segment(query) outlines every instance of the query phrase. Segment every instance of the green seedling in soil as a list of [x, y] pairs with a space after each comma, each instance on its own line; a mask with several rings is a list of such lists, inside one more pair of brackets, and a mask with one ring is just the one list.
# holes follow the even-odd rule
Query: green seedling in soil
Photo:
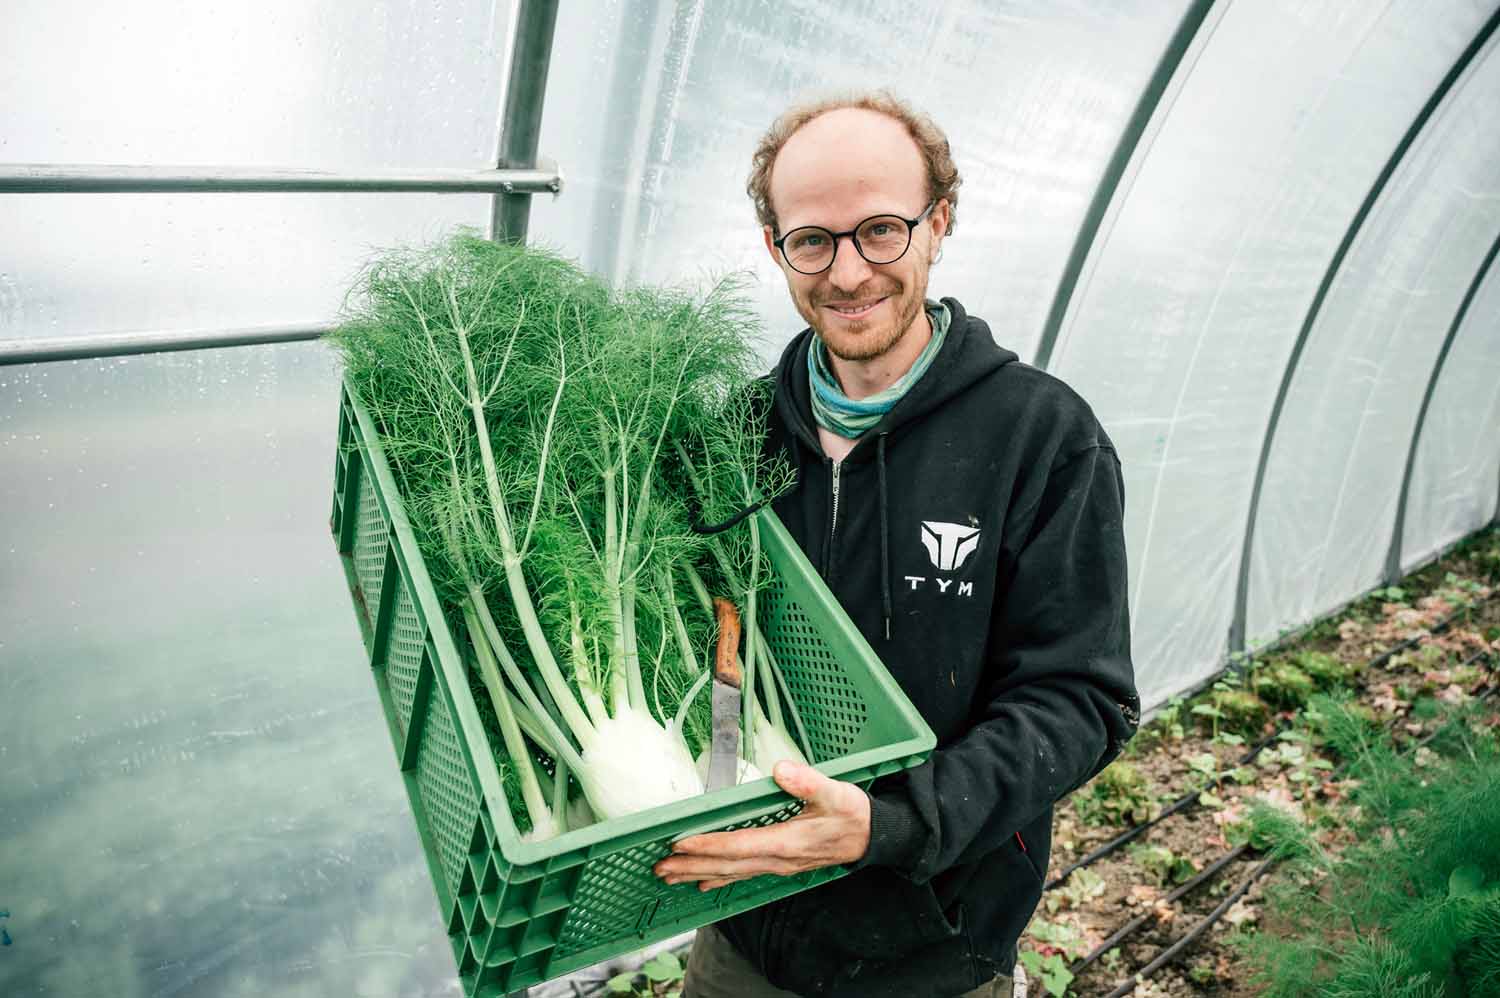
[[1222, 711], [1210, 703], [1195, 704], [1191, 709], [1191, 715], [1210, 719], [1212, 736], [1216, 739], [1218, 735], [1218, 725], [1224, 716]]
[[1345, 662], [1333, 655], [1323, 652], [1308, 650], [1297, 653], [1290, 660], [1290, 664], [1299, 669], [1316, 682], [1320, 688], [1327, 690], [1347, 685], [1365, 666], [1363, 662]]
[[1233, 769], [1226, 772], [1223, 775], [1231, 779], [1237, 784], [1243, 786], [1256, 782], [1258, 778], [1258, 774], [1252, 766], [1238, 766]]
[[1309, 740], [1304, 733], [1291, 729], [1278, 734], [1278, 743], [1263, 750], [1256, 759], [1256, 765], [1267, 771], [1285, 770], [1288, 779], [1296, 783], [1310, 783], [1319, 780], [1318, 771], [1332, 770], [1333, 764], [1329, 760], [1309, 753], [1305, 743]]
[[[1341, 619], [1335, 617], [1321, 620], [1309, 628], [1303, 636], [1303, 640], [1311, 642], [1318, 642], [1338, 639]], [[1362, 619], [1363, 615], [1356, 606], [1345, 616], [1356, 619]], [[1281, 632], [1283, 636], [1289, 633], [1294, 629], [1288, 629]]]
[[1224, 807], [1225, 802], [1218, 792], [1221, 788], [1222, 779], [1230, 773], [1220, 771], [1218, 767], [1218, 758], [1212, 753], [1207, 752], [1194, 755], [1188, 759], [1189, 770], [1193, 775], [1191, 779], [1193, 786], [1199, 791], [1198, 802], [1201, 806], [1216, 808]]
[[1025, 935], [1037, 943], [1036, 949], [1022, 949], [1017, 956], [1030, 977], [1041, 981], [1044, 993], [1057, 998], [1064, 998], [1074, 977], [1068, 967], [1072, 962], [1086, 955], [1089, 948], [1077, 929], [1063, 922], [1050, 922], [1037, 915], [1028, 926]]
[[621, 973], [610, 979], [606, 986], [607, 993], [614, 995], [651, 996], [678, 995], [685, 970], [681, 962], [672, 952], [662, 952], [646, 962], [638, 973]]
[[1392, 670], [1406, 668], [1421, 672], [1436, 668], [1447, 658], [1447, 652], [1434, 644], [1427, 644], [1415, 649], [1402, 652], [1391, 657], [1388, 664]]
[[1398, 753], [1382, 731], [1348, 709], [1347, 702], [1315, 699], [1325, 738], [1348, 762], [1355, 786], [1343, 815], [1353, 842], [1337, 855], [1324, 848], [1310, 828], [1271, 808], [1253, 806], [1247, 816], [1259, 842], [1286, 860], [1282, 873], [1266, 890], [1276, 932], [1234, 933], [1228, 942], [1240, 951], [1263, 998], [1389, 998], [1477, 998], [1500, 994], [1500, 742], [1492, 731], [1473, 728], [1483, 709], [1469, 704], [1447, 711], [1425, 765], [1418, 766], [1414, 753]]
[[1199, 803], [1204, 807], [1224, 807], [1224, 798], [1218, 794], [1225, 778], [1231, 774], [1218, 768], [1218, 757], [1211, 752], [1200, 752], [1188, 759], [1188, 770], [1192, 774], [1191, 781], [1199, 790]]
[[1134, 843], [1128, 848], [1132, 858], [1140, 868], [1151, 875], [1159, 885], [1168, 886], [1180, 884], [1190, 879], [1198, 873], [1198, 867], [1187, 857], [1178, 855], [1166, 846]]
[[1161, 742], [1170, 741], [1180, 741], [1186, 736], [1180, 716], [1186, 699], [1181, 696], [1172, 696], [1161, 709], [1150, 726], [1156, 741]]
[[1189, 770], [1203, 778], [1200, 784], [1204, 781], [1217, 784], [1220, 776], [1217, 757], [1211, 752], [1197, 753], [1187, 760]]
[[[1221, 727], [1233, 733], [1245, 736], [1256, 736], [1270, 717], [1270, 711], [1266, 703], [1253, 693], [1245, 690], [1228, 687], [1218, 688], [1219, 684], [1215, 688], [1204, 702], [1194, 706], [1191, 711], [1196, 717], [1210, 719], [1209, 730], [1216, 737]], [[1204, 726], [1200, 719], [1200, 728]]]
[[1103, 895], [1108, 885], [1104, 879], [1087, 868], [1081, 868], [1074, 871], [1060, 888], [1047, 893], [1045, 901], [1048, 912], [1055, 913], [1061, 907], [1065, 906], [1076, 909], [1086, 906], [1088, 902]]
[[1045, 994], [1058, 998], [1072, 994], [1068, 989], [1074, 977], [1069, 968], [1069, 961], [1059, 954], [1054, 953], [1043, 956], [1028, 950], [1020, 952], [1019, 961], [1025, 968], [1028, 974], [1028, 979], [1039, 980]]
[[1475, 579], [1459, 576], [1451, 571], [1445, 574], [1445, 583], [1467, 594], [1472, 595], [1477, 593], [1484, 589], [1484, 585]]
[[1293, 663], [1285, 660], [1275, 660], [1263, 664], [1251, 674], [1251, 690], [1271, 707], [1286, 710], [1295, 710], [1304, 705], [1309, 697], [1317, 691], [1318, 686], [1313, 677]]
[[1149, 782], [1136, 766], [1128, 761], [1116, 760], [1102, 771], [1075, 799], [1075, 807], [1081, 821], [1091, 825], [1114, 824], [1134, 825], [1149, 820], [1155, 805]]

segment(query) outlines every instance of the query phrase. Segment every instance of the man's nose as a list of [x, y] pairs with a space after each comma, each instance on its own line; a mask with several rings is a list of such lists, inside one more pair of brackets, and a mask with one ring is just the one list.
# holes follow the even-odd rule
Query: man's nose
[[851, 292], [867, 281], [873, 273], [871, 266], [859, 252], [853, 241], [853, 235], [840, 237], [836, 242], [835, 255], [828, 276], [830, 283], [841, 290]]

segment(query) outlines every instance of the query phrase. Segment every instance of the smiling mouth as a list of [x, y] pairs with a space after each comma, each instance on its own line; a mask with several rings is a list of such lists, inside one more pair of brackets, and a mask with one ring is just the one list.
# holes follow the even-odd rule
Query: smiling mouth
[[865, 317], [887, 299], [883, 297], [863, 306], [853, 307], [834, 305], [823, 306], [843, 318], [853, 320]]

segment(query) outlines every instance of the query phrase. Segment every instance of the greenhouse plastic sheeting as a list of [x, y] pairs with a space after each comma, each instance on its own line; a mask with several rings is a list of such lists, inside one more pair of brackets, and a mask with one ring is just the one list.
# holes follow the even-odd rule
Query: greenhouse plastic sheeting
[[1457, 332], [1427, 415], [1416, 456], [1402, 545], [1404, 570], [1426, 561], [1445, 546], [1459, 540], [1500, 512], [1500, 367], [1500, 268], [1493, 265]]
[[325, 348], [309, 343], [0, 370], [0, 505], [5, 511], [0, 582], [0, 787], [0, 907], [9, 945], [0, 950], [0, 993], [57, 996], [438, 994], [453, 977], [452, 959], [337, 560], [329, 556], [327, 518], [337, 413], [335, 366]]
[[1101, 173], [1186, 4], [1105, 0], [1067, 4], [959, 2], [919, 6], [892, 1], [772, 3], [761, 0], [561, 6], [540, 149], [564, 166], [569, 194], [534, 207], [532, 237], [558, 246], [614, 281], [674, 282], [742, 268], [757, 277], [755, 292], [767, 321], [767, 361], [804, 325], [789, 303], [783, 276], [767, 255], [744, 185], [755, 143], [778, 111], [800, 97], [889, 82], [916, 105], [930, 110], [947, 132], [963, 178], [954, 238], [947, 241], [930, 290], [959, 297], [969, 311], [989, 320], [1000, 341], [1027, 359], [1033, 354], [1054, 288]]
[[[1500, 230], [1500, 74], [1499, 35], [1489, 42], [1407, 155], [1351, 251], [1313, 329], [1291, 388], [1268, 466], [1255, 543], [1249, 591], [1249, 635], [1262, 636], [1330, 610], [1382, 581], [1407, 453], [1423, 393], [1456, 310]], [[1494, 482], [1474, 482], [1483, 491]]]
[[[217, 165], [320, 168], [477, 168], [494, 166], [510, 7], [485, 0], [446, 0], [436, 8], [403, 0], [310, 4], [300, 0], [165, 2], [102, 5], [90, 0], [9, 0], [0, 45], [0, 160], [10, 163]], [[0, 338], [310, 322], [329, 318], [369, 249], [400, 239], [425, 241], [457, 223], [485, 225], [491, 200], [485, 195], [148, 194], [142, 195], [50, 194], [0, 198]]]
[[[1084, 275], [1051, 367], [1092, 403], [1120, 451], [1126, 484], [1133, 641], [1141, 699], [1149, 704], [1217, 672], [1224, 662], [1258, 453], [1288, 356], [1329, 261], [1365, 196], [1407, 127], [1483, 20], [1482, 12], [1454, 5], [1326, 5], [1318, 9], [1292, 0], [1232, 5], [1200, 34], [1201, 48], [1188, 54], [1179, 90], [1096, 245], [1099, 257]], [[1262, 503], [1259, 530], [1272, 530], [1283, 511]]]

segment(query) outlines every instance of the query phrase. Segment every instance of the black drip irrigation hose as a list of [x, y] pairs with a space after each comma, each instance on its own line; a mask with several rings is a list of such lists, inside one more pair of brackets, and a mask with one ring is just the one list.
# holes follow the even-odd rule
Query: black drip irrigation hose
[[[1196, 803], [1201, 792], [1195, 790], [1183, 795], [1149, 821], [1132, 827], [1084, 856], [1067, 867], [1044, 887], [1044, 891], [1050, 891], [1063, 885], [1074, 871], [1090, 865], [1116, 851], [1173, 815], [1190, 808]], [[1235, 766], [1243, 766], [1252, 761], [1264, 747], [1277, 737], [1282, 729], [1265, 737], [1259, 742], [1237, 762]]]
[[[1116, 851], [1173, 815], [1190, 808], [1197, 802], [1199, 791], [1191, 791], [1174, 801], [1164, 810], [1147, 822], [1134, 826], [1085, 855], [1065, 868], [1044, 886], [1044, 892], [1051, 891], [1063, 885], [1075, 870], [1089, 866]], [[1487, 596], [1456, 609], [1432, 627], [1410, 638], [1404, 639], [1367, 662], [1365, 668], [1380, 668], [1397, 654], [1446, 629], [1461, 616], [1483, 607], [1500, 596], [1500, 589]], [[1251, 763], [1261, 751], [1291, 725], [1290, 719], [1282, 721], [1274, 731], [1260, 740], [1241, 758], [1235, 763], [1236, 768]]]
[[1242, 883], [1230, 894], [1226, 896], [1212, 912], [1181, 937], [1166, 948], [1129, 980], [1116, 987], [1104, 998], [1120, 998], [1133, 992], [1137, 986], [1157, 971], [1171, 962], [1193, 943], [1243, 896], [1260, 876], [1276, 861], [1276, 857], [1269, 857], [1260, 863]]
[[[1102, 998], [1123, 998], [1157, 971], [1171, 963], [1229, 910], [1272, 865], [1279, 861], [1279, 857], [1269, 856], [1258, 864], [1238, 887], [1188, 932], [1170, 944], [1128, 980], [1120, 984]], [[1121, 930], [1069, 970], [1074, 974], [1118, 943], [1147, 920], [1149, 913], [1127, 923], [1129, 931]], [[1219, 859], [1202, 873], [1166, 899], [1171, 902], [1207, 878], [1208, 873], [1218, 871], [1247, 850], [1248, 846], [1242, 845]], [[1490, 698], [1500, 687], [1493, 683], [1488, 683], [1473, 695], [1474, 702], [1482, 702]], [[1445, 730], [1441, 727], [1424, 737], [1411, 747], [1412, 752], [1425, 745]], [[1480, 651], [1461, 664], [1467, 664], [1489, 655], [1488, 651]], [[1350, 765], [1347, 761], [1334, 770], [1335, 775]], [[1383, 728], [1388, 731], [1399, 716]]]
[[[1069, 970], [1075, 977], [1104, 954], [1117, 946], [1156, 915], [1148, 911], [1134, 917], [1101, 943], [1093, 950], [1070, 966]], [[1191, 879], [1160, 899], [1163, 904], [1171, 904], [1190, 893], [1199, 886], [1212, 878], [1227, 865], [1237, 859], [1250, 849], [1248, 843], [1239, 846], [1220, 857]]]
[[[1069, 970], [1075, 977], [1110, 950], [1116, 947], [1153, 917], [1153, 913], [1146, 912], [1131, 919], [1089, 953], [1069, 966]], [[1190, 893], [1250, 849], [1248, 844], [1242, 844], [1214, 861], [1191, 879], [1162, 898], [1162, 903], [1171, 904]], [[1497, 689], [1493, 684], [1486, 684], [1473, 694], [1475, 701], [1483, 701]], [[1460, 663], [1460, 667], [1488, 656], [1489, 652], [1482, 649]], [[1382, 732], [1391, 732], [1396, 724], [1406, 715], [1396, 715], [1382, 727]], [[1414, 748], [1423, 746], [1441, 733], [1441, 728], [1430, 733], [1415, 744]], [[1347, 767], [1346, 762], [1330, 774], [1330, 779]]]

